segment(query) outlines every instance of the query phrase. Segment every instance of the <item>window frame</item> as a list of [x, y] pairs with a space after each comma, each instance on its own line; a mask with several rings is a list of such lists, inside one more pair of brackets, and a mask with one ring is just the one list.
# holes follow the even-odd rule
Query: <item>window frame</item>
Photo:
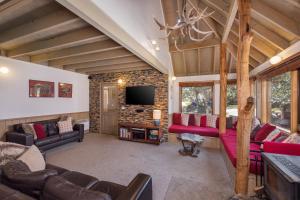
[[212, 91], [212, 114], [216, 113], [215, 112], [214, 108], [215, 106], [214, 107], [215, 102], [214, 97], [214, 82], [212, 81], [208, 82], [179, 82], [179, 110], [181, 114], [182, 112], [182, 88], [185, 87], [211, 87]]

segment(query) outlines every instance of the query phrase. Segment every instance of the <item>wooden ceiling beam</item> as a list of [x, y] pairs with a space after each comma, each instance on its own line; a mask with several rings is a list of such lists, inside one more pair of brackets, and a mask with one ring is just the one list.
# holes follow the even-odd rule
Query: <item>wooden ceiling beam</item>
[[77, 72], [84, 73], [88, 72], [92, 72], [102, 70], [120, 69], [129, 68], [140, 67], [149, 66], [148, 64], [142, 61], [138, 61], [138, 62], [122, 64], [112, 65], [101, 66], [88, 68], [84, 69], [80, 69], [74, 70]]
[[68, 65], [63, 66], [64, 69], [68, 70], [81, 69], [93, 67], [109, 65], [113, 65], [129, 63], [140, 61], [140, 60], [138, 57], [134, 56], [130, 56], [126, 57], [118, 58], [103, 60], [95, 61], [91, 62], [81, 63], [76, 64]]
[[61, 66], [79, 63], [91, 62], [92, 61], [102, 60], [118, 58], [130, 56], [134, 55], [132, 53], [125, 49], [117, 49], [115, 50], [100, 52], [89, 54], [79, 56], [75, 56], [64, 58], [54, 60], [50, 60], [49, 62], [49, 66]]
[[32, 62], [39, 62], [47, 60], [52, 60], [82, 55], [94, 53], [99, 52], [108, 51], [123, 48], [119, 44], [111, 40], [106, 40], [102, 41], [96, 42], [68, 48], [55, 51], [47, 53], [35, 55], [31, 57]]
[[93, 42], [108, 38], [108, 37], [101, 33], [97, 30], [91, 27], [86, 27], [81, 29], [72, 31], [65, 34], [59, 35], [48, 39], [36, 41], [16, 48], [8, 51], [8, 56], [13, 58], [16, 57], [26, 55], [34, 55], [57, 50], [62, 49]]
[[[214, 38], [212, 39], [205, 40], [201, 42], [191, 42], [177, 45], [179, 49], [184, 50], [188, 50], [202, 48], [210, 47], [215, 46], [220, 44], [220, 40]], [[172, 46], [171, 44], [169, 48], [170, 52], [176, 52], [178, 51], [175, 46], [174, 43]]]
[[96, 74], [111, 73], [121, 72], [134, 71], [147, 70], [152, 68], [149, 66], [145, 66], [143, 67], [135, 67], [131, 68], [117, 69], [101, 70], [96, 71], [92, 72], [87, 72], [86, 74], [90, 75], [92, 74]]
[[23, 40], [29, 40], [39, 35], [42, 35], [50, 32], [54, 30], [54, 29], [58, 29], [62, 27], [71, 25], [71, 24], [80, 22], [82, 20], [71, 12], [67, 12], [64, 10], [59, 10], [43, 17], [34, 20], [13, 28], [5, 31], [0, 34], [0, 46], [4, 46], [10, 44], [22, 41]]
[[225, 25], [224, 30], [222, 37], [222, 43], [226, 42], [231, 29], [235, 19], [235, 17], [237, 13], [238, 8], [237, 1], [238, 0], [233, 0], [230, 7], [228, 17], [227, 15], [227, 20]]
[[278, 11], [269, 6], [262, 1], [260, 0], [253, 0], [252, 3], [251, 15], [255, 18], [265, 20], [271, 24], [272, 24], [287, 32], [292, 34], [298, 37], [300, 37], [300, 26], [297, 22]]

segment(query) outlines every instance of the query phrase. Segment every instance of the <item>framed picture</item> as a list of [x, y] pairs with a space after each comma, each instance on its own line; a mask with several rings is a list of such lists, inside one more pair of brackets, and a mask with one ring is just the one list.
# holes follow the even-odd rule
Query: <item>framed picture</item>
[[29, 80], [29, 97], [54, 97], [54, 82], [45, 81], [33, 80]]
[[66, 83], [59, 83], [58, 86], [58, 96], [61, 97], [68, 98], [72, 98], [72, 84]]

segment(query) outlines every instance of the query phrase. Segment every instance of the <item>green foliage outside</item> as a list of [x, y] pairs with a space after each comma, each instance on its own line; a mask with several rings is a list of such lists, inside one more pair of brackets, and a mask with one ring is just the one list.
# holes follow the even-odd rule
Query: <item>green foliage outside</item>
[[204, 86], [206, 87], [183, 87], [182, 90], [182, 111], [186, 113], [212, 113], [212, 87], [208, 86]]

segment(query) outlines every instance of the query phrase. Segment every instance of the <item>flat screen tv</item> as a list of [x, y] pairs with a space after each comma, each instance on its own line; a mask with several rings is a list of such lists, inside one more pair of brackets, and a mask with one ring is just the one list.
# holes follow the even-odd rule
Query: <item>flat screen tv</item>
[[153, 86], [133, 86], [131, 87], [126, 87], [126, 104], [133, 105], [154, 105], [155, 87]]

